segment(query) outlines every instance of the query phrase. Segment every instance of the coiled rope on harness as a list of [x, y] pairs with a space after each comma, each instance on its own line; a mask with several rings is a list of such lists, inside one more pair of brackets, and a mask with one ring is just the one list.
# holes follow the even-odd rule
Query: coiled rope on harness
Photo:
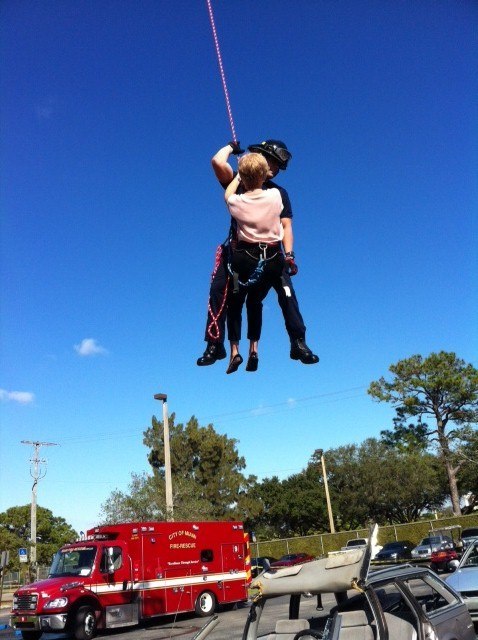
[[212, 31], [219, 67], [220, 74], [225, 98], [227, 111], [232, 134], [233, 141], [237, 143], [237, 138], [233, 119], [229, 96], [221, 53], [215, 23], [211, 0], [206, 0]]
[[[216, 314], [214, 313], [211, 304], [210, 297], [208, 301], [208, 313], [212, 321], [207, 325], [207, 333], [211, 340], [220, 340], [221, 336], [220, 328], [218, 322], [225, 308], [230, 277], [231, 276], [227, 275], [225, 286], [220, 307]], [[215, 259], [215, 263], [213, 271], [211, 275], [211, 282], [213, 281], [219, 266], [222, 260], [223, 249], [223, 245], [219, 245], [216, 250]]]

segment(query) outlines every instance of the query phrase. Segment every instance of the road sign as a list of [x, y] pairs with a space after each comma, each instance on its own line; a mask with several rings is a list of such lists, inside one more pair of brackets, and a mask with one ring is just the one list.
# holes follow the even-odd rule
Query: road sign
[[27, 549], [25, 548], [19, 548], [18, 550], [19, 560], [21, 563], [25, 563], [28, 562], [28, 556]]

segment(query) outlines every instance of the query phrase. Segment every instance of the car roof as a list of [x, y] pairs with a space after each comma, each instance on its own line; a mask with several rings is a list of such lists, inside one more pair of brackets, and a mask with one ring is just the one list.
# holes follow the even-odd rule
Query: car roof
[[374, 571], [368, 573], [367, 583], [372, 583], [379, 582], [383, 580], [393, 579], [412, 576], [413, 575], [419, 575], [426, 574], [430, 572], [427, 567], [420, 567], [408, 563], [400, 565], [388, 567]]

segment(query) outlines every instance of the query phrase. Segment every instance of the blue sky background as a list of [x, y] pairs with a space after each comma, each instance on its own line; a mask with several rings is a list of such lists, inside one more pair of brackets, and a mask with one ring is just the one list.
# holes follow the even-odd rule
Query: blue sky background
[[203, 0], [3, 0], [1, 8], [2, 332], [0, 510], [30, 501], [30, 449], [21, 440], [53, 441], [61, 446], [41, 449], [49, 470], [39, 486], [38, 501], [79, 530], [96, 524], [101, 504], [114, 488], [126, 490], [131, 473], [148, 469], [141, 433], [162, 410], [153, 393], [167, 393], [169, 409], [182, 422], [194, 415], [237, 440], [249, 474], [284, 477], [303, 468], [314, 450], [360, 441], [391, 426], [392, 408], [374, 403], [365, 395], [368, 383], [386, 373], [390, 364], [416, 353], [449, 350], [476, 366], [477, 330], [477, 35], [478, 5], [471, 0], [297, 0], [215, 0], [213, 4], [237, 134], [244, 146], [271, 137], [286, 140], [294, 158], [278, 182], [288, 189], [294, 212], [295, 249], [300, 272], [294, 281], [307, 327], [307, 342], [321, 355], [320, 365], [308, 367], [289, 359], [288, 340], [273, 292], [266, 301], [259, 372], [225, 375], [225, 362], [199, 369], [194, 362], [204, 349], [203, 336], [207, 295], [215, 248], [226, 235], [229, 217], [210, 167], [210, 156], [231, 138], [206, 5]]

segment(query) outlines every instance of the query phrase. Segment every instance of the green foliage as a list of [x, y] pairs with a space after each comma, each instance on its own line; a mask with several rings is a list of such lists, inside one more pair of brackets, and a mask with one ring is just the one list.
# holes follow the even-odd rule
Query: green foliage
[[[440, 458], [447, 474], [450, 495], [455, 514], [460, 515], [459, 495], [456, 475], [463, 463], [457, 462], [455, 450], [460, 444], [463, 434], [463, 427], [470, 427], [478, 422], [478, 371], [471, 364], [467, 364], [453, 353], [441, 351], [424, 358], [420, 355], [416, 355], [390, 366], [390, 371], [393, 376], [391, 382], [381, 378], [370, 385], [368, 392], [374, 399], [392, 403], [396, 412], [395, 433], [385, 432], [387, 438], [403, 442], [407, 432], [407, 427], [403, 425], [408, 419], [418, 418], [418, 424], [408, 426], [408, 437], [414, 428], [417, 442], [421, 442], [426, 435], [428, 444], [436, 444]], [[427, 416], [433, 420], [433, 426], [425, 425], [422, 421]]]
[[[250, 495], [250, 490], [256, 480], [254, 476], [245, 477], [242, 472], [245, 467], [245, 460], [237, 452], [237, 440], [217, 433], [211, 424], [202, 428], [193, 416], [186, 425], [175, 423], [173, 413], [169, 419], [171, 468], [173, 493], [174, 517], [179, 520], [244, 519], [257, 512], [259, 505]], [[166, 516], [165, 495], [164, 445], [163, 426], [153, 415], [152, 426], [145, 431], [143, 443], [150, 449], [148, 459], [154, 474], [133, 474], [128, 493], [115, 490], [102, 506], [101, 518], [103, 522], [120, 522], [135, 520], [164, 520]]]
[[[159, 521], [166, 520], [166, 510], [165, 487], [164, 479], [157, 475], [151, 476], [145, 473], [139, 474], [133, 474], [128, 493], [115, 490], [101, 508], [101, 524], [109, 524], [133, 521]], [[207, 520], [214, 519], [210, 504], [202, 498], [197, 486], [186, 479], [175, 476], [173, 484], [173, 494], [174, 514], [175, 520]]]
[[474, 430], [469, 428], [462, 431], [462, 439], [461, 446], [455, 451], [457, 464], [460, 464], [460, 472], [458, 480], [458, 484], [461, 495], [467, 495], [467, 504], [464, 509], [464, 513], [472, 513], [474, 508], [478, 506], [478, 433]]
[[265, 479], [252, 489], [252, 495], [261, 505], [260, 511], [256, 517], [249, 519], [246, 523], [248, 528], [255, 531], [258, 538], [283, 537], [297, 535], [308, 535], [326, 527], [327, 517], [324, 498], [324, 491], [317, 467], [309, 466], [307, 469], [282, 481], [275, 477]]
[[[61, 517], [55, 517], [49, 509], [37, 506], [37, 564], [42, 565], [50, 565], [53, 554], [64, 544], [75, 540], [78, 536], [77, 532]], [[30, 548], [30, 521], [31, 509], [30, 505], [10, 507], [0, 515], [0, 550], [10, 550], [10, 562], [8, 568], [12, 570], [18, 570], [19, 566], [18, 555], [18, 548]]]
[[[393, 449], [377, 439], [369, 438], [359, 445], [352, 444], [340, 447], [326, 452], [328, 480], [332, 504], [337, 527], [341, 529], [354, 529], [365, 526], [371, 521], [381, 524], [405, 522], [416, 519], [423, 510], [439, 507], [446, 496], [446, 484], [444, 475], [434, 456], [413, 449], [410, 454]], [[312, 457], [312, 464], [316, 465], [320, 458], [320, 452], [316, 452]]]

